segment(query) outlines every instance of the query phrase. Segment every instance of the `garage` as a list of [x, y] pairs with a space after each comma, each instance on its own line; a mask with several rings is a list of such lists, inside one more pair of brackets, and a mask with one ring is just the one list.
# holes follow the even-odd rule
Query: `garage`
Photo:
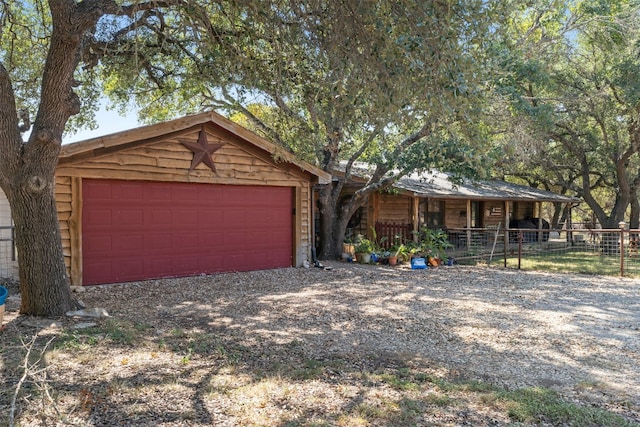
[[329, 183], [332, 176], [316, 167], [298, 159], [290, 153], [216, 113], [208, 112], [75, 143], [63, 145], [56, 172], [56, 200], [65, 261], [70, 282], [76, 286], [136, 281], [159, 278], [301, 266], [310, 261], [313, 242], [313, 191], [316, 186]]
[[83, 181], [83, 237], [84, 284], [94, 284], [124, 282], [154, 278], [187, 276], [195, 274], [290, 267], [292, 263], [292, 189], [287, 187], [246, 186], [88, 179]]

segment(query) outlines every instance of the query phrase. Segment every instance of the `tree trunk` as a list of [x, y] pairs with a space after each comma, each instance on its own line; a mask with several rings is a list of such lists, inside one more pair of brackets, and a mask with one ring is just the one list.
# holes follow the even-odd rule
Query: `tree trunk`
[[18, 252], [21, 299], [20, 313], [38, 316], [51, 317], [62, 316], [66, 312], [77, 306], [71, 295], [64, 259], [54, 193], [54, 177], [33, 177], [15, 190], [7, 193], [16, 229], [16, 245]]
[[16, 104], [10, 75], [4, 68], [0, 68], [0, 117], [0, 144], [3, 156], [0, 171], [0, 182], [9, 201], [15, 226], [16, 247], [18, 252], [21, 296], [21, 313], [38, 316], [60, 316], [76, 306], [72, 298], [65, 267], [55, 197], [55, 171], [61, 147], [62, 132], [69, 117], [79, 111], [79, 99], [72, 90], [74, 73], [80, 59], [79, 52], [84, 31], [97, 21], [99, 15], [85, 11], [90, 20], [76, 13], [86, 5], [75, 2], [60, 0], [50, 0], [49, 5], [53, 24], [49, 47], [43, 70], [38, 111], [28, 141], [24, 143], [20, 132], [28, 129], [17, 125]]
[[336, 248], [337, 244], [337, 237], [333, 233], [334, 223], [336, 219], [336, 204], [332, 195], [332, 185], [326, 185], [320, 192], [319, 202], [318, 200], [319, 207], [320, 219], [319, 242], [317, 242], [319, 245], [318, 258], [324, 260], [337, 258]]
[[630, 199], [629, 194], [623, 195], [619, 192], [616, 195], [613, 208], [608, 214], [593, 195], [590, 189], [588, 189], [588, 183], [585, 183], [583, 186], [588, 190], [583, 192], [582, 196], [584, 200], [591, 209], [603, 229], [617, 229], [620, 221], [624, 220], [625, 213], [630, 204]]
[[552, 215], [550, 227], [552, 229], [558, 229], [561, 222], [566, 219], [568, 210], [566, 204], [561, 202], [553, 202], [553, 208], [554, 210]]
[[637, 191], [634, 187], [634, 189], [631, 200], [630, 220], [629, 227], [631, 229], [636, 229], [640, 228], [640, 203], [637, 195]]
[[[342, 252], [342, 244], [351, 215], [347, 212], [346, 214], [338, 203], [338, 196], [331, 185], [328, 185], [320, 191], [319, 203], [320, 219], [320, 229], [318, 258], [323, 260], [336, 259], [340, 257]], [[355, 212], [355, 209], [350, 209], [351, 212]]]

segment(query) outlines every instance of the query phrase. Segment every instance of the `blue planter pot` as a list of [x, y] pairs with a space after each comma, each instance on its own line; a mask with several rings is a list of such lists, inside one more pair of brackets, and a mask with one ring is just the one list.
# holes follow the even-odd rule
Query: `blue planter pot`
[[4, 305], [7, 297], [8, 295], [8, 290], [4, 287], [0, 286], [0, 305]]
[[413, 258], [411, 261], [411, 268], [414, 269], [426, 269], [427, 267], [425, 258]]

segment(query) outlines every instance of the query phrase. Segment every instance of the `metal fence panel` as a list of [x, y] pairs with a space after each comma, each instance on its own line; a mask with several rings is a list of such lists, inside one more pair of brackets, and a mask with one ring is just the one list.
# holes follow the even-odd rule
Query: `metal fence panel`
[[486, 263], [503, 265], [508, 268], [533, 269], [573, 273], [640, 276], [640, 230], [600, 229], [584, 229], [537, 230], [527, 229], [471, 229], [448, 230], [449, 240], [453, 246], [448, 252], [448, 256], [453, 257], [458, 263], [465, 264]]

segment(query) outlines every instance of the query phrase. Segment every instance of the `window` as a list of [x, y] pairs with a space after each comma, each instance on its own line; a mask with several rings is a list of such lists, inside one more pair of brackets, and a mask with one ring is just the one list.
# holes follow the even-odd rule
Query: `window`
[[479, 201], [471, 201], [471, 228], [479, 228], [483, 227], [483, 215], [484, 203]]
[[428, 199], [423, 205], [425, 210], [420, 209], [423, 213], [423, 217], [421, 218], [421, 222], [426, 225], [430, 228], [444, 228], [444, 222], [445, 202], [441, 200]]

